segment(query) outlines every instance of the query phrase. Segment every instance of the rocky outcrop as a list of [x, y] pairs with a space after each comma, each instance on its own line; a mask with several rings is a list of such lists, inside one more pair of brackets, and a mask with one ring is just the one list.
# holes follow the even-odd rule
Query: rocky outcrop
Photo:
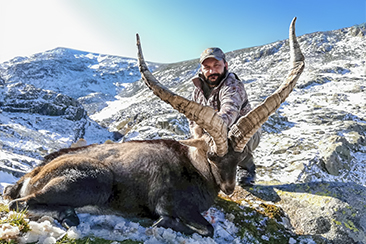
[[3, 88], [2, 96], [0, 98], [0, 106], [4, 112], [17, 113], [23, 113], [44, 115], [51, 116], [61, 116], [61, 117], [69, 120], [76, 121], [86, 118], [86, 112], [81, 104], [76, 100], [68, 96], [48, 90], [37, 88], [32, 85], [23, 83], [14, 83], [16, 84], [11, 84]]
[[353, 183], [319, 182], [299, 183], [281, 184], [274, 182], [259, 182], [256, 186], [243, 189], [239, 188], [231, 198], [237, 202], [243, 201], [247, 204], [257, 201], [269, 204], [274, 204], [283, 210], [283, 217], [288, 218], [294, 232], [299, 235], [309, 235], [317, 238], [321, 237], [326, 243], [345, 244], [365, 243], [366, 239], [366, 190], [364, 186]]
[[[89, 134], [88, 130], [91, 129], [97, 138], [100, 135], [96, 142], [103, 142], [108, 139], [112, 138], [112, 134], [89, 119], [86, 110], [77, 100], [66, 95], [49, 90], [38, 88], [33, 85], [21, 82], [8, 82], [4, 81], [0, 86], [0, 171], [6, 172], [18, 177], [22, 176], [26, 172], [35, 167], [44, 156], [49, 153], [62, 148], [67, 147], [73, 142]], [[96, 141], [89, 140], [92, 144]]]

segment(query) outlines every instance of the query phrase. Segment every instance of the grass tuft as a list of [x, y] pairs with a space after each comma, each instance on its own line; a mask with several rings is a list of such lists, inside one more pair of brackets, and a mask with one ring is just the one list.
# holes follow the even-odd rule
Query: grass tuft
[[[67, 235], [66, 234], [63, 238], [56, 242], [58, 243], [55, 244], [110, 244], [114, 242], [116, 241], [106, 240], [101, 238], [95, 237], [88, 237], [81, 239], [72, 239], [67, 237]], [[124, 241], [118, 241], [118, 243], [123, 244], [141, 244], [142, 242], [130, 240], [126, 240]]]
[[[18, 228], [20, 233], [25, 233], [29, 231], [30, 230], [29, 221], [30, 220], [26, 219], [26, 215], [27, 211], [25, 210], [19, 212], [15, 211], [10, 211], [8, 207], [8, 205], [2, 204], [0, 202], [0, 226], [10, 225], [11, 226], [16, 227]], [[0, 236], [0, 244], [6, 243], [8, 244], [17, 243], [16, 241], [17, 235], [7, 235], [3, 236]]]

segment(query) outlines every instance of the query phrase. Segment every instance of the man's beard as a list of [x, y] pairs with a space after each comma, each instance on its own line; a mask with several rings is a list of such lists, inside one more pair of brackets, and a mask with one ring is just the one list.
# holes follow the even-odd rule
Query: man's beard
[[[223, 73], [219, 74], [220, 73], [215, 73], [208, 76], [205, 80], [209, 86], [214, 87], [220, 84], [221, 81], [225, 78], [227, 71], [226, 67], [225, 66]], [[210, 78], [214, 78], [212, 77], [217, 77], [216, 80], [210, 80]]]

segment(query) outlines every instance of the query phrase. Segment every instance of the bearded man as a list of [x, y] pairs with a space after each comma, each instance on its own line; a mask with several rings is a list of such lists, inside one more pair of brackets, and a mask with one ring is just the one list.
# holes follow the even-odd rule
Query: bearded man
[[[192, 100], [200, 104], [212, 107], [217, 111], [229, 128], [242, 116], [246, 115], [251, 109], [247, 94], [243, 84], [236, 74], [228, 72], [228, 64], [226, 60], [225, 55], [220, 48], [207, 48], [201, 55], [200, 60], [201, 67], [199, 75], [192, 80], [195, 88], [192, 95]], [[258, 130], [248, 142], [243, 151], [246, 155], [245, 159], [239, 163], [237, 173], [237, 182], [243, 186], [249, 186], [253, 185], [256, 177], [255, 166], [253, 159], [253, 151], [258, 145], [260, 140], [261, 130]], [[190, 130], [193, 138], [198, 138], [204, 136], [205, 132], [194, 122], [190, 120]]]

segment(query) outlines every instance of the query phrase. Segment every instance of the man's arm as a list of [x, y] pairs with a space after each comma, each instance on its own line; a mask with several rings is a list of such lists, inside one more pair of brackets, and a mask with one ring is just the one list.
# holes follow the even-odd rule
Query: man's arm
[[242, 82], [237, 80], [236, 80], [224, 85], [220, 91], [219, 95], [220, 105], [220, 109], [218, 113], [223, 119], [227, 124], [229, 128], [234, 124], [241, 115], [240, 112], [243, 105], [248, 107], [248, 112], [250, 109], [250, 105], [248, 101], [248, 96]]

